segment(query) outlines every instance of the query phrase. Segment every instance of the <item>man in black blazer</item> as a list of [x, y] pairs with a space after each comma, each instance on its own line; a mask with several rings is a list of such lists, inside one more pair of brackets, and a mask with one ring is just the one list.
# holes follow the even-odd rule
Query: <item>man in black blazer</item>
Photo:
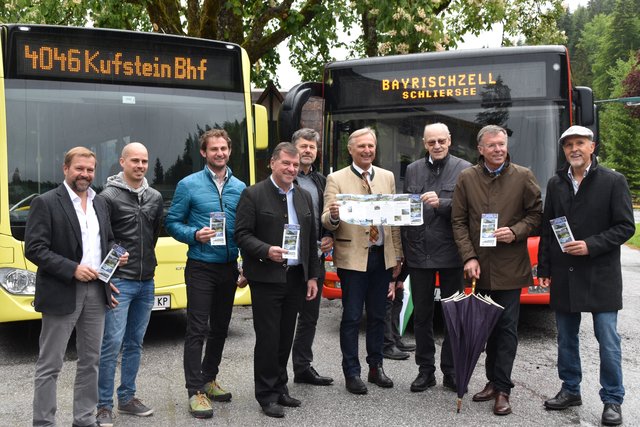
[[[244, 190], [238, 204], [236, 221], [235, 238], [243, 256], [243, 272], [250, 284], [256, 341], [254, 352], [254, 368], [255, 396], [267, 416], [280, 418], [284, 416], [283, 406], [294, 407], [300, 406], [301, 402], [289, 395], [287, 387], [287, 364], [292, 345], [297, 315], [305, 298], [312, 301], [317, 295], [317, 278], [320, 270], [316, 239], [316, 226], [310, 194], [293, 183], [298, 173], [300, 163], [298, 151], [294, 145], [288, 142], [279, 144], [274, 150], [270, 163], [272, 173], [270, 177]], [[285, 228], [292, 229], [291, 225], [299, 225], [299, 237], [284, 239]]]
[[[104, 200], [95, 197], [95, 192], [90, 187], [95, 174], [96, 158], [94, 153], [83, 147], [74, 147], [66, 153], [63, 166], [64, 184], [34, 199], [31, 205], [25, 233], [25, 256], [38, 266], [36, 278], [35, 310], [42, 313], [42, 324], [39, 355], [35, 371], [33, 413], [33, 426], [55, 425], [57, 380], [71, 333], [76, 328], [76, 344], [78, 355], [73, 408], [73, 426], [95, 426], [94, 410], [98, 399], [98, 365], [108, 299], [104, 282], [98, 281], [98, 268], [114, 242], [107, 209]], [[119, 261], [126, 264], [129, 254], [125, 254]], [[108, 304], [118, 304], [114, 298]]]

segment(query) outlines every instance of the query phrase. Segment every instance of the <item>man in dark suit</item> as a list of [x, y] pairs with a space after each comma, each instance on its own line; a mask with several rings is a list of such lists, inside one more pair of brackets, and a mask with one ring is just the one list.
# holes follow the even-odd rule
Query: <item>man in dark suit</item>
[[[78, 358], [74, 393], [73, 426], [96, 426], [94, 412], [98, 399], [98, 366], [107, 304], [113, 305], [118, 303], [113, 297], [108, 303], [105, 283], [98, 281], [98, 270], [102, 260], [106, 256], [114, 242], [105, 200], [95, 197], [95, 192], [90, 187], [95, 174], [96, 158], [94, 153], [83, 147], [74, 147], [66, 153], [63, 166], [64, 182], [56, 188], [34, 199], [31, 205], [25, 233], [25, 256], [38, 266], [36, 278], [35, 310], [42, 313], [42, 324], [39, 355], [35, 371], [33, 413], [33, 426], [52, 426], [56, 424], [56, 396], [57, 380], [71, 333], [75, 327]], [[119, 259], [121, 263], [127, 263], [128, 253]], [[112, 285], [111, 290], [118, 291]]]
[[[255, 396], [267, 416], [280, 418], [284, 416], [283, 406], [294, 407], [300, 406], [301, 402], [289, 395], [287, 387], [287, 364], [292, 345], [297, 315], [305, 298], [310, 301], [317, 296], [317, 279], [320, 267], [316, 244], [316, 226], [311, 195], [293, 183], [300, 165], [300, 157], [295, 146], [289, 142], [277, 144], [270, 161], [272, 173], [270, 177], [244, 190], [237, 207], [235, 238], [243, 257], [243, 273], [250, 282], [256, 342], [254, 353], [254, 368]], [[299, 226], [297, 239], [294, 230]]]

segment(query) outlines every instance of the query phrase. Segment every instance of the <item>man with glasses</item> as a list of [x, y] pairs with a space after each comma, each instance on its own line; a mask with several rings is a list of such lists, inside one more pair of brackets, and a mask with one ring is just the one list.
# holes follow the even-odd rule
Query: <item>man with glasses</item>
[[[455, 185], [459, 174], [472, 164], [450, 154], [451, 138], [448, 127], [442, 123], [435, 123], [425, 126], [423, 142], [428, 155], [408, 165], [406, 172], [403, 193], [420, 194], [423, 205], [423, 225], [402, 227], [402, 238], [405, 262], [408, 266], [411, 277], [411, 290], [414, 306], [414, 328], [416, 343], [415, 361], [419, 368], [419, 373], [409, 389], [414, 392], [421, 392], [436, 384], [435, 374], [435, 345], [433, 331], [434, 293], [437, 272], [442, 298], [446, 298], [463, 289], [463, 265], [455, 243], [451, 225], [451, 206]], [[443, 385], [453, 391], [456, 387], [453, 360], [448, 331], [445, 325], [440, 364], [443, 375]]]
[[473, 401], [487, 401], [495, 399], [493, 409], [494, 415], [507, 415], [511, 413], [509, 399], [510, 391], [514, 386], [511, 375], [518, 344], [517, 329], [519, 314], [521, 288], [533, 285], [527, 245], [527, 238], [538, 230], [542, 214], [541, 191], [532, 172], [527, 168], [511, 163], [508, 151], [507, 130], [495, 125], [487, 125], [480, 130], [477, 137], [480, 156], [478, 164], [461, 172], [453, 194], [452, 217], [453, 234], [464, 264], [464, 274], [468, 278], [477, 280], [476, 288], [483, 294], [488, 295], [504, 309], [487, 342], [485, 368], [488, 382], [483, 390], [473, 396]]

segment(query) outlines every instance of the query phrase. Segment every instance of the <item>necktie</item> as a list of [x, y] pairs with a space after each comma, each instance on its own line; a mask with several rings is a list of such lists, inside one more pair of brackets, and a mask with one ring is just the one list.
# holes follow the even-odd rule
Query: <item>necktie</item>
[[[369, 235], [369, 241], [372, 243], [376, 243], [378, 239], [379, 235], [379, 231], [377, 226], [373, 225], [370, 226]], [[368, 194], [372, 194], [371, 188], [369, 183], [368, 181], [368, 177], [369, 173], [367, 171], [363, 171], [362, 173], [362, 177], [364, 184], [364, 185], [367, 190]]]

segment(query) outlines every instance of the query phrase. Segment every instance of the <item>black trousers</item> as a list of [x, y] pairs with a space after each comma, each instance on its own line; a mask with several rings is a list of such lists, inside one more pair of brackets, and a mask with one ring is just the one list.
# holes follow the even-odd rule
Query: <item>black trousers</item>
[[[187, 292], [187, 323], [185, 335], [184, 354], [183, 360], [186, 383], [186, 387], [190, 397], [199, 391], [204, 392], [204, 384], [215, 379], [218, 373], [232, 312], [238, 274], [236, 262], [226, 264], [208, 263], [187, 259], [185, 274], [185, 280]], [[206, 337], [206, 346], [204, 359], [201, 354]]]
[[386, 303], [386, 311], [384, 329], [384, 342], [383, 349], [387, 350], [390, 349], [400, 341], [401, 337], [399, 330], [399, 317], [402, 309], [404, 296], [404, 289], [396, 289], [394, 301], [388, 299]]
[[294, 374], [298, 375], [310, 368], [313, 361], [313, 354], [312, 347], [316, 332], [317, 323], [319, 316], [319, 310], [322, 297], [322, 292], [325, 273], [323, 267], [322, 272], [318, 278], [318, 290], [317, 297], [310, 301], [304, 300], [298, 317], [292, 351], [292, 358]]
[[288, 393], [287, 384], [288, 380], [287, 365], [293, 341], [297, 315], [305, 298], [307, 286], [304, 277], [303, 268], [301, 266], [288, 269], [286, 283], [275, 283], [259, 282], [252, 280], [250, 285], [254, 326], [256, 337], [256, 342], [254, 350], [254, 372], [255, 394], [256, 400], [262, 405], [277, 401], [280, 394]]
[[511, 389], [514, 387], [511, 377], [513, 365], [516, 355], [518, 343], [518, 336], [517, 331], [520, 307], [520, 299], [521, 289], [499, 291], [493, 290], [490, 291], [481, 289], [476, 292], [486, 295], [490, 295], [493, 300], [498, 304], [505, 307], [493, 330], [489, 337], [486, 347], [486, 353], [485, 368], [488, 381], [492, 382], [497, 390], [510, 394]]
[[[409, 268], [411, 280], [411, 290], [414, 307], [414, 329], [416, 344], [415, 360], [420, 372], [429, 375], [435, 373], [435, 343], [433, 329], [434, 303], [434, 294], [436, 279], [436, 273], [439, 273], [441, 297], [446, 298], [463, 289], [463, 268], [435, 269]], [[441, 351], [440, 367], [443, 374], [455, 376], [453, 361], [453, 356], [449, 339], [449, 334], [445, 324], [444, 331], [444, 338]]]

